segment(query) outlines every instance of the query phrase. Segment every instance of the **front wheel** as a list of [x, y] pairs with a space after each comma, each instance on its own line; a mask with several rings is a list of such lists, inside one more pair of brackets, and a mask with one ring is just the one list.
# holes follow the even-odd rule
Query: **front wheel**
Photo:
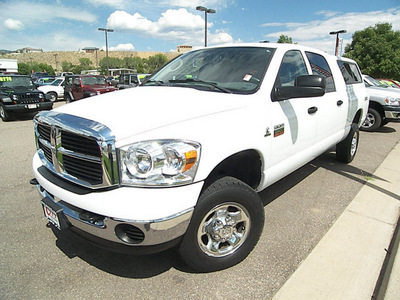
[[48, 92], [48, 96], [51, 102], [55, 102], [56, 101], [58, 97], [57, 93], [53, 92]]
[[11, 118], [10, 113], [5, 109], [3, 104], [0, 104], [0, 115], [1, 119], [5, 122], [9, 121]]
[[347, 137], [342, 141], [336, 145], [336, 156], [338, 160], [346, 163], [350, 163], [354, 158], [356, 154], [358, 148], [359, 136], [359, 130], [357, 124], [352, 124], [351, 127], [350, 131]]
[[230, 267], [245, 259], [255, 246], [261, 234], [264, 223], [264, 210], [261, 200], [256, 192], [246, 184], [232, 177], [225, 177], [216, 181], [207, 188], [200, 196], [188, 229], [184, 236], [179, 249], [181, 256], [186, 263], [197, 271], [204, 272], [214, 271]]
[[362, 122], [361, 129], [364, 131], [373, 131], [375, 130], [381, 126], [382, 118], [379, 112], [376, 110], [372, 108], [369, 108], [367, 114], [366, 118], [363, 123]]

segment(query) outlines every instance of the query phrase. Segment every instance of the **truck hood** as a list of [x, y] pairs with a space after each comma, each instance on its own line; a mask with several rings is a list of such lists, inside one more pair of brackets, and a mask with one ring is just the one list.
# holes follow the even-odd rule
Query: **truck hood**
[[104, 124], [111, 130], [113, 135], [119, 140], [158, 128], [207, 116], [241, 108], [245, 106], [249, 96], [243, 95], [228, 94], [219, 92], [202, 91], [191, 88], [179, 87], [145, 86], [132, 89], [127, 89], [91, 97], [58, 107], [52, 111], [73, 115], [98, 122]]
[[115, 87], [111, 86], [98, 86], [92, 85], [94, 86], [86, 86], [84, 87], [86, 91], [90, 91], [103, 93], [112, 91], [116, 91], [117, 89]]
[[399, 90], [392, 88], [388, 88], [371, 86], [366, 88], [368, 94], [373, 97], [387, 97], [400, 98], [400, 88]]
[[39, 93], [40, 91], [30, 87], [16, 87], [12, 88], [8, 87], [4, 87], [0, 88], [1, 93], [6, 95], [17, 94], [23, 94], [27, 92], [35, 93]]

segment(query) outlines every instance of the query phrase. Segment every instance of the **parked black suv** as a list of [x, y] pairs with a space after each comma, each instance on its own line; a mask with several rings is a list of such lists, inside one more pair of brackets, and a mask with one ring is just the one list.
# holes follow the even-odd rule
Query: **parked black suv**
[[36, 89], [31, 80], [30, 76], [20, 75], [0, 75], [0, 116], [3, 121], [7, 121], [11, 119], [15, 113], [24, 113], [45, 110], [51, 110], [53, 106], [53, 103], [45, 97], [44, 93]]

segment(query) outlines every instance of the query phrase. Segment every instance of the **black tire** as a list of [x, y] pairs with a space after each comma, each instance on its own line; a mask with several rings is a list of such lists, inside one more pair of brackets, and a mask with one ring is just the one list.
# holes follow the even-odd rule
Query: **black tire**
[[184, 236], [179, 249], [182, 258], [189, 266], [198, 271], [203, 272], [210, 272], [230, 267], [244, 260], [253, 249], [258, 241], [262, 231], [264, 223], [264, 210], [261, 200], [256, 192], [246, 184], [232, 177], [225, 177], [216, 181], [207, 188], [200, 196], [187, 231]]
[[68, 92], [65, 97], [65, 102], [67, 103], [71, 103], [73, 101], [70, 94]]
[[0, 104], [0, 116], [3, 121], [6, 122], [10, 120], [11, 120], [11, 116], [9, 112], [5, 109], [3, 104]]
[[383, 120], [382, 121], [380, 125], [380, 127], [382, 127], [388, 124], [390, 122], [385, 119]]
[[379, 112], [376, 110], [372, 108], [369, 108], [367, 114], [366, 118], [364, 121], [361, 126], [361, 130], [366, 131], [373, 131], [377, 129], [381, 126], [382, 118]]
[[350, 131], [347, 137], [342, 141], [336, 145], [336, 158], [340, 161], [341, 161], [345, 163], [350, 163], [354, 158], [356, 154], [358, 148], [359, 140], [359, 130], [357, 124], [352, 124], [351, 127]]
[[58, 97], [57, 93], [53, 92], [48, 92], [47, 95], [49, 95], [49, 98], [51, 102], [53, 102], [57, 101]]

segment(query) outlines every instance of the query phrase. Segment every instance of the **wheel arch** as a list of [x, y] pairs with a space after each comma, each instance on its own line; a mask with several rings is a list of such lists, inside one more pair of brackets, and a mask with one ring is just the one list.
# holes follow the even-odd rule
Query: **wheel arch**
[[369, 108], [372, 108], [379, 112], [379, 113], [383, 119], [385, 116], [383, 106], [379, 103], [375, 101], [371, 100], [370, 100], [369, 104]]
[[226, 158], [215, 167], [207, 177], [204, 184], [203, 189], [204, 190], [210, 185], [217, 180], [223, 177], [228, 176], [233, 177], [245, 183], [255, 190], [258, 187], [261, 181], [262, 167], [262, 160], [260, 154], [256, 150], [248, 149], [234, 154]]

